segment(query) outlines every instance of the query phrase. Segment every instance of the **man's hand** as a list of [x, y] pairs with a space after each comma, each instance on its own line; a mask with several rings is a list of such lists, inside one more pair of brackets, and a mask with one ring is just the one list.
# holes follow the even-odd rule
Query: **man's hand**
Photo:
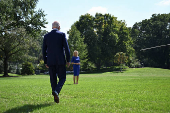
[[46, 65], [48, 64], [45, 64], [46, 68], [50, 68]]
[[70, 62], [65, 63], [67, 64], [67, 68], [69, 68], [70, 64]]

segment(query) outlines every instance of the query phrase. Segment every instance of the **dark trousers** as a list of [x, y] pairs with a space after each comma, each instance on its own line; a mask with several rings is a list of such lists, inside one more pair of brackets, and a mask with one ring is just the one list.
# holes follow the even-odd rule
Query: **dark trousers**
[[[59, 94], [66, 80], [66, 69], [65, 65], [55, 65], [53, 66], [49, 66], [50, 81], [51, 83], [52, 91], [57, 91], [58, 95]], [[57, 75], [59, 79], [58, 85], [57, 82]]]

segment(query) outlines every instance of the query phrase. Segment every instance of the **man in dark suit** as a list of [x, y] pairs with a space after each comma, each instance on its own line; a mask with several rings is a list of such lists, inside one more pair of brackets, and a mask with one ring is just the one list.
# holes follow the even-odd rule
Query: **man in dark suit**
[[[50, 79], [52, 90], [52, 94], [54, 97], [54, 101], [57, 103], [59, 103], [59, 96], [58, 96], [66, 80], [66, 62], [68, 67], [70, 66], [70, 52], [66, 37], [65, 33], [59, 31], [60, 29], [60, 25], [56, 20], [54, 23], [53, 21], [52, 28], [53, 30], [45, 35], [43, 41], [43, 56], [44, 62], [47, 68], [49, 68]], [[57, 82], [57, 75], [59, 79], [58, 85]], [[66, 57], [65, 59], [65, 55], [66, 53]]]

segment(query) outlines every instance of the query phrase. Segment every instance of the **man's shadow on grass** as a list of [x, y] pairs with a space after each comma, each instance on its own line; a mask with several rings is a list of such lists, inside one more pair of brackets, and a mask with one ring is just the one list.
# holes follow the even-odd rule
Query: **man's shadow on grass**
[[45, 103], [45, 104], [31, 105], [24, 105], [20, 107], [13, 108], [4, 112], [5, 113], [27, 113], [32, 112], [37, 109], [41, 109], [41, 108], [53, 105], [53, 103]]

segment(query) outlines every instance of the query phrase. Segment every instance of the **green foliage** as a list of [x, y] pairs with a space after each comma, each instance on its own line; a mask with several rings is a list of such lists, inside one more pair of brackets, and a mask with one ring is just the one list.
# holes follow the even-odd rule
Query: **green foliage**
[[29, 48], [29, 50], [27, 54], [25, 55], [24, 56], [27, 61], [37, 63], [35, 64], [39, 63], [42, 58], [43, 60], [42, 55], [42, 49], [43, 39], [45, 34], [48, 33], [46, 30], [42, 30], [41, 32], [32, 43], [32, 44]]
[[118, 54], [117, 52], [115, 56], [114, 57], [114, 62], [118, 64], [119, 64], [121, 70], [121, 72], [123, 68], [124, 69], [126, 61], [127, 63], [128, 57], [126, 55], [126, 53], [120, 52]]
[[47, 69], [46, 67], [43, 60], [40, 60], [40, 62], [38, 66], [37, 67], [38, 69], [44, 71], [48, 71], [48, 67]]
[[131, 57], [129, 60], [129, 64], [130, 62], [129, 66], [132, 68], [139, 68], [143, 66], [142, 64], [144, 63], [141, 64], [139, 60], [137, 59], [135, 58], [137, 57]]
[[71, 54], [72, 55], [75, 49], [76, 50], [77, 50], [79, 54], [81, 65], [80, 67], [84, 70], [84, 69], [88, 69], [86, 68], [88, 67], [86, 61], [87, 63], [87, 46], [88, 45], [84, 44], [84, 37], [81, 38], [81, 34], [80, 33], [75, 26], [76, 25], [72, 25], [71, 28], [68, 33], [69, 33], [69, 37], [68, 42]]
[[34, 68], [32, 64], [33, 63], [27, 62], [25, 63], [23, 63], [22, 66], [21, 74], [24, 75], [32, 75], [36, 72], [34, 72]]
[[142, 49], [153, 47], [157, 46], [170, 44], [170, 13], [168, 14], [153, 14], [151, 18], [149, 19], [141, 20], [143, 21], [134, 24], [131, 31], [131, 36], [133, 39], [134, 43], [134, 47], [136, 51], [136, 56], [137, 54], [138, 59], [144, 62], [145, 66], [151, 66], [155, 67], [168, 68], [170, 69], [170, 46], [160, 47], [150, 49], [143, 51], [139, 51]]
[[80, 32], [82, 37], [84, 37], [84, 41], [86, 45], [87, 43], [88, 55], [88, 59], [95, 64], [98, 69], [104, 64], [111, 62], [114, 60], [114, 56], [116, 53], [121, 51], [125, 53], [129, 56], [134, 52], [134, 50], [132, 46], [133, 42], [130, 36], [130, 29], [126, 27], [126, 26], [125, 22], [119, 21], [118, 22], [117, 18], [109, 14], [104, 14], [96, 13], [95, 17], [94, 17], [89, 14], [82, 15], [76, 23], [75, 22], [76, 27]]
[[85, 62], [84, 66], [87, 66], [82, 68], [86, 70], [86, 71], [89, 70], [93, 70], [95, 67], [94, 63], [93, 63], [89, 61]]
[[4, 63], [4, 68], [5, 66], [4, 73], [5, 76], [8, 75], [8, 61], [15, 61], [20, 59], [22, 55], [24, 55], [27, 51], [31, 42], [32, 41], [28, 35], [26, 35], [26, 33], [24, 29], [25, 28], [17, 28], [13, 30], [12, 30], [9, 32], [5, 31], [7, 32], [0, 38], [0, 48], [2, 51], [2, 55], [1, 53]]
[[[46, 75], [32, 76], [27, 76], [4, 78], [0, 78], [0, 113], [26, 113], [30, 112], [37, 113], [57, 113], [55, 112], [67, 113], [71, 112], [76, 113], [168, 113], [170, 110], [169, 106], [170, 104], [170, 94], [169, 96], [170, 88], [170, 70], [155, 68], [138, 68], [136, 69], [128, 69], [122, 73], [113, 72], [86, 74], [80, 74], [80, 80], [78, 85], [73, 84], [72, 76], [67, 76], [67, 80], [60, 94], [60, 103], [58, 104], [54, 103], [54, 98], [51, 94], [50, 80], [49, 82], [50, 77]], [[6, 96], [12, 94], [13, 92], [13, 96]], [[57, 105], [57, 111], [55, 110]]]
[[0, 34], [5, 31], [10, 30], [16, 27], [17, 25], [17, 28], [24, 27], [24, 29], [26, 29], [27, 34], [30, 34], [35, 36], [38, 34], [36, 33], [41, 31], [41, 27], [46, 27], [43, 25], [47, 23], [46, 21], [44, 12], [40, 9], [37, 12], [36, 10], [36, 6], [38, 2], [38, 0], [21, 0], [23, 1], [17, 0], [1, 0], [0, 5], [0, 9], [1, 13], [0, 18], [0, 25], [1, 31], [0, 29]]
[[117, 52], [115, 56], [114, 57], [114, 62], [120, 65], [121, 64], [123, 64], [127, 62], [128, 56], [127, 58], [126, 53], [120, 52], [118, 54]]
[[26, 55], [27, 52], [29, 47], [35, 45], [35, 39], [39, 34], [41, 31], [41, 27], [46, 27], [43, 25], [47, 23], [46, 21], [44, 12], [41, 10], [36, 11], [36, 5], [38, 1], [39, 0], [1, 0], [0, 3], [0, 12], [1, 10], [0, 19], [0, 51], [1, 55], [0, 59], [2, 58], [4, 61], [4, 76], [8, 76], [8, 72], [7, 71], [8, 67], [8, 63], [9, 59], [11, 61], [21, 60], [24, 53]]
[[15, 64], [14, 66], [13, 64], [9, 66], [8, 72], [11, 73], [16, 73], [16, 69]]

